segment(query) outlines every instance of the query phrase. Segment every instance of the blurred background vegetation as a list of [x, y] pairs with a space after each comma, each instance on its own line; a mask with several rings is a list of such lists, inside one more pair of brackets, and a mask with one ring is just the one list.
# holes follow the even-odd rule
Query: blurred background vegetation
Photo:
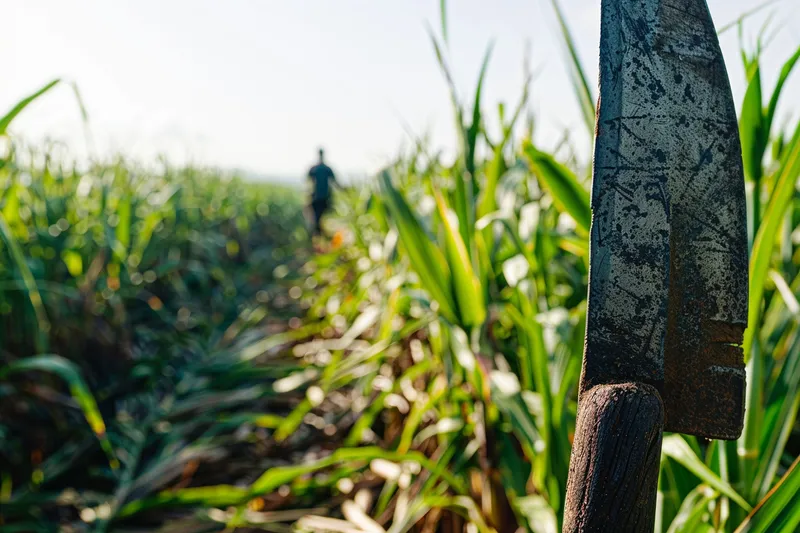
[[[78, 166], [52, 146], [29, 148], [7, 134], [8, 124], [59, 81], [47, 85], [0, 118], [0, 135], [5, 143], [0, 175], [0, 532], [208, 531], [465, 532], [559, 532], [574, 425], [586, 310], [590, 171], [567, 142], [548, 152], [533, 142], [536, 122], [528, 111], [530, 72], [514, 106], [489, 105], [480, 98], [491, 47], [466, 98], [448, 70], [447, 6], [441, 2], [441, 25], [430, 33], [434, 52], [451, 93], [460, 156], [448, 163], [421, 137], [371, 182], [339, 193], [326, 238], [311, 248], [299, 190], [247, 181], [207, 168], [173, 168], [165, 161], [146, 167], [123, 159]], [[796, 532], [800, 526], [800, 427], [796, 421], [800, 398], [800, 125], [774, 116], [784, 85], [800, 58], [800, 49], [785, 51], [786, 62], [774, 87], [762, 87], [758, 45], [741, 53], [748, 79], [740, 120], [750, 216], [750, 326], [744, 341], [749, 376], [745, 430], [737, 442], [705, 441], [673, 433], [664, 437], [656, 532]], [[572, 135], [593, 134], [594, 98], [558, 4], [554, 2], [586, 130]], [[485, 127], [485, 116], [494, 115], [501, 127], [493, 131]]]

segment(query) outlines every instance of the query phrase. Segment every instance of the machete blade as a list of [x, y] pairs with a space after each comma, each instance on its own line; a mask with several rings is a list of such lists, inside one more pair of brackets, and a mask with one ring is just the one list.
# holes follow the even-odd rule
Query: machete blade
[[738, 126], [728, 79], [716, 33], [705, 0], [603, 0], [601, 9], [600, 84], [593, 173], [590, 277], [586, 339], [581, 394], [598, 384], [638, 381], [656, 386], [661, 393], [666, 409], [665, 429], [712, 438], [736, 439], [742, 428], [745, 378], [741, 342], [747, 320], [748, 262], [744, 184]]

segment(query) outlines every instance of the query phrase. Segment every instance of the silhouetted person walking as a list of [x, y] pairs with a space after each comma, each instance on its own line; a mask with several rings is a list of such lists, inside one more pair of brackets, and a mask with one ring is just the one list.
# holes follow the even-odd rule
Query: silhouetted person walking
[[330, 206], [332, 185], [338, 186], [332, 169], [324, 163], [324, 150], [319, 148], [319, 163], [315, 165], [309, 170], [308, 177], [312, 182], [313, 189], [311, 200], [311, 206], [314, 217], [314, 234], [321, 235], [322, 231], [321, 226], [321, 221], [323, 214], [327, 211]]

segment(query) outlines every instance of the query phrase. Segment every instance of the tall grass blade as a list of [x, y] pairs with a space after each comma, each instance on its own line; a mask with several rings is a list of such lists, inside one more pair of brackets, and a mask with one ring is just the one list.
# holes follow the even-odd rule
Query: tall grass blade
[[774, 117], [785, 83], [800, 59], [800, 46], [792, 56], [784, 63], [774, 89], [767, 108], [765, 112], [765, 124], [764, 128], [767, 132], [771, 132]]
[[17, 269], [35, 316], [37, 327], [35, 343], [38, 352], [46, 352], [48, 345], [48, 335], [51, 326], [35, 279], [29, 267], [24, 253], [5, 220], [4, 214], [0, 213], [0, 237], [8, 249], [13, 261], [13, 266]]
[[240, 505], [255, 497], [272, 493], [283, 485], [297, 481], [301, 476], [342, 463], [354, 463], [366, 466], [373, 458], [394, 462], [410, 461], [417, 463], [428, 471], [441, 477], [456, 493], [463, 494], [467, 491], [463, 483], [446, 469], [446, 465], [435, 463], [419, 452], [398, 453], [375, 447], [362, 447], [360, 448], [341, 448], [322, 459], [307, 464], [274, 467], [266, 471], [247, 488], [228, 485], [221, 485], [205, 487], [195, 487], [162, 492], [155, 496], [130, 502], [121, 509], [120, 517], [131, 516], [141, 511], [158, 507], [179, 507], [199, 504], [222, 507]]
[[795, 533], [800, 523], [800, 470], [798, 466], [800, 459], [797, 459], [789, 470], [778, 483], [764, 498], [756, 507], [736, 531], [736, 533]]
[[717, 496], [716, 492], [710, 491], [706, 485], [700, 485], [689, 494], [684, 500], [677, 515], [670, 525], [666, 533], [694, 533], [701, 529], [704, 525], [704, 515], [708, 513], [708, 507], [710, 502], [714, 500]]
[[76, 82], [70, 82], [71, 87], [79, 108], [84, 129], [85, 142], [90, 156], [94, 155], [95, 149], [93, 135], [92, 137], [89, 121], [89, 114], [82, 95]]
[[435, 246], [424, 230], [402, 195], [393, 185], [388, 172], [383, 172], [380, 181], [385, 201], [413, 267], [419, 276], [424, 286], [438, 303], [440, 311], [444, 317], [454, 323], [458, 322], [457, 306], [454, 300], [452, 289], [452, 276], [447, 265], [447, 261], [441, 250]]
[[797, 378], [800, 367], [800, 331], [795, 329], [794, 340], [789, 346], [787, 353], [789, 354], [784, 361], [774, 385], [771, 388], [769, 401], [763, 418], [765, 429], [762, 436], [759, 455], [760, 463], [752, 484], [754, 488], [753, 494], [761, 499], [770, 489], [784, 455], [786, 445], [795, 425], [800, 404], [800, 383]]
[[446, 255], [453, 282], [453, 290], [458, 307], [458, 314], [461, 319], [462, 325], [469, 329], [482, 325], [486, 317], [486, 307], [484, 301], [484, 291], [479, 279], [474, 272], [469, 254], [460, 234], [452, 225], [444, 199], [439, 191], [435, 191], [435, 199], [444, 230]]
[[[470, 253], [471, 244], [469, 236], [466, 232], [471, 230], [474, 223], [474, 197], [476, 186], [474, 174], [474, 161], [463, 110], [450, 69], [445, 59], [438, 41], [429, 27], [429, 33], [434, 49], [438, 64], [447, 84], [454, 113], [457, 132], [461, 150], [460, 157], [462, 164], [456, 164], [452, 170], [452, 177], [455, 183], [454, 208], [459, 220], [459, 229]], [[485, 60], [488, 61], [488, 52]]]
[[449, 91], [455, 117], [457, 131], [461, 145], [466, 147], [466, 133], [462, 107], [457, 92], [455, 84], [441, 47], [432, 30], [428, 28], [429, 35], [440, 70], [445, 79]]
[[732, 21], [720, 27], [717, 31], [717, 35], [722, 35], [732, 28], [737, 27], [741, 27], [745, 20], [755, 14], [756, 14], [765, 8], [781, 0], [766, 0], [755, 7], [747, 11]]
[[703, 462], [682, 436], [677, 434], [673, 434], [664, 438], [662, 448], [663, 454], [673, 459], [686, 468], [708, 485], [714, 489], [727, 496], [743, 508], [749, 511], [751, 507], [744, 498], [731, 487], [731, 485], [725, 482], [707, 466]]
[[[747, 70], [748, 85], [742, 105], [741, 114], [739, 124], [745, 177], [759, 185], [762, 171], [762, 161], [769, 132], [765, 127], [762, 111], [762, 97], [760, 65], [757, 57]], [[760, 205], [756, 207], [754, 199], [754, 209], [760, 209]]]
[[749, 326], [744, 335], [744, 348], [745, 358], [749, 356], [754, 341], [753, 337], [762, 311], [762, 300], [769, 270], [770, 261], [774, 250], [776, 238], [796, 189], [795, 185], [800, 173], [800, 122], [785, 151], [776, 175], [775, 186], [766, 209], [764, 219], [755, 236], [750, 265], [749, 311], [748, 322]]
[[27, 106], [56, 85], [62, 80], [56, 79], [51, 81], [35, 92], [19, 101], [6, 115], [0, 118], [0, 136], [3, 136], [7, 134], [7, 128], [17, 115], [24, 110]]
[[596, 115], [595, 104], [596, 99], [593, 95], [573, 38], [560, 6], [559, 0], [552, 0], [552, 4], [556, 14], [564, 43], [567, 49], [569, 59], [570, 75], [581, 113], [588, 132], [590, 136], [594, 134], [595, 122]]
[[532, 170], [546, 189], [550, 191], [554, 202], [562, 212], [568, 213], [575, 221], [580, 229], [588, 234], [591, 221], [591, 214], [589, 194], [579, 182], [576, 175], [565, 166], [555, 160], [554, 156], [536, 149], [530, 142], [526, 142], [523, 149], [528, 162]]
[[439, 6], [440, 8], [440, 17], [442, 36], [444, 42], [447, 46], [449, 44], [447, 16], [447, 0], [440, 0]]
[[72, 362], [57, 355], [39, 355], [14, 362], [4, 367], [0, 367], [0, 379], [4, 379], [12, 374], [33, 371], [43, 371], [57, 375], [67, 383], [72, 396], [78, 404], [91, 429], [100, 441], [103, 449], [107, 455], [112, 468], [116, 469], [119, 465], [106, 433], [106, 426], [93, 395], [81, 376], [80, 369]]
[[475, 185], [473, 190], [477, 191], [477, 176], [475, 176], [476, 164], [475, 165], [477, 144], [482, 122], [481, 113], [481, 96], [484, 81], [493, 48], [493, 43], [490, 43], [484, 55], [476, 87], [472, 112], [472, 122], [466, 129], [465, 163], [466, 169]]

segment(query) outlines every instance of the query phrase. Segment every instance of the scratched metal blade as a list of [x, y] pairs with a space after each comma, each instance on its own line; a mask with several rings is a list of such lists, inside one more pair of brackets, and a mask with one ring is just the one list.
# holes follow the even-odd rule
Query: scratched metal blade
[[600, 97], [595, 143], [592, 201], [591, 258], [587, 329], [581, 392], [601, 383], [642, 381], [660, 389], [666, 410], [666, 430], [717, 438], [736, 438], [741, 431], [744, 395], [744, 371], [741, 343], [747, 317], [748, 271], [744, 185], [737, 121], [727, 75], [714, 27], [705, 0], [603, 0], [600, 54]]

